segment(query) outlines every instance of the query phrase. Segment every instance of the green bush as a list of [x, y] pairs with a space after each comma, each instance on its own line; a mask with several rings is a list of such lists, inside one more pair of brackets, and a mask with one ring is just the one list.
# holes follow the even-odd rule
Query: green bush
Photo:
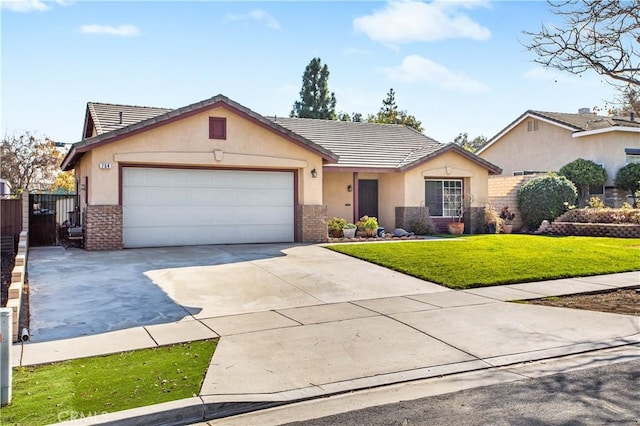
[[565, 165], [559, 170], [559, 175], [563, 176], [570, 180], [575, 186], [580, 196], [579, 203], [581, 207], [585, 207], [589, 191], [590, 185], [601, 186], [606, 182], [607, 176], [606, 170], [600, 165], [590, 160], [580, 158]]
[[576, 199], [577, 195], [577, 191], [575, 185], [565, 177], [552, 174], [546, 176], [534, 178], [522, 185], [518, 191], [517, 196], [518, 206], [521, 213], [523, 222], [528, 228], [533, 229], [537, 228], [543, 220], [547, 220], [552, 221], [567, 209], [568, 204], [572, 204]]
[[631, 195], [633, 199], [634, 205], [637, 205], [637, 198], [636, 194], [640, 191], [640, 163], [631, 163], [619, 169], [616, 175], [614, 183], [617, 188], [628, 191]]

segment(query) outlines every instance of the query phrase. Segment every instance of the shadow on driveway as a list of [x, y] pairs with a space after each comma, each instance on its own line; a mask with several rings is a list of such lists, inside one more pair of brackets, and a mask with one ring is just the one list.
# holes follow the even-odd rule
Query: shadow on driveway
[[30, 290], [30, 327], [31, 339], [35, 342], [47, 341], [94, 334], [140, 326], [176, 322], [201, 312], [203, 306], [186, 306], [178, 303], [147, 276], [154, 271], [171, 269], [175, 275], [198, 267], [236, 263], [284, 256], [283, 250], [296, 246], [295, 244], [257, 244], [248, 245], [174, 247], [92, 252], [76, 249], [65, 249], [61, 247], [31, 248], [29, 252], [28, 275]]

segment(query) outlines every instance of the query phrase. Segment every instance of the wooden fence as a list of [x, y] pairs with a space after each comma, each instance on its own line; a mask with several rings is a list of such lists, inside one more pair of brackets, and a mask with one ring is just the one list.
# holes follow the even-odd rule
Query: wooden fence
[[4, 195], [0, 202], [1, 208], [0, 215], [1, 228], [0, 233], [2, 236], [11, 235], [18, 235], [21, 233], [23, 224], [22, 209], [22, 200], [20, 195], [8, 197]]

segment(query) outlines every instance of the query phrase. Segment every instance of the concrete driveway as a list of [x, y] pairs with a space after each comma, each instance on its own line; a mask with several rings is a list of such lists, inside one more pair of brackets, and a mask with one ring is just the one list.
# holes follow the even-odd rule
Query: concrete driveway
[[31, 338], [34, 343], [95, 334], [135, 327], [197, 319], [202, 319], [362, 300], [451, 291], [443, 287], [388, 270], [317, 246], [286, 244], [258, 244], [250, 245], [205, 246], [135, 249], [116, 251], [95, 252], [57, 247], [30, 249], [28, 267], [30, 290]]

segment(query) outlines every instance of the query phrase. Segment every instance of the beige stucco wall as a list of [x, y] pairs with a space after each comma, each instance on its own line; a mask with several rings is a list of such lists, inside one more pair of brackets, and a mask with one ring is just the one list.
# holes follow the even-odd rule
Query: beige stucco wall
[[[265, 128], [249, 121], [241, 116], [221, 107], [217, 107], [173, 122], [96, 148], [84, 155], [79, 166], [83, 174], [90, 177], [89, 205], [104, 205], [119, 204], [119, 165], [136, 164], [150, 165], [193, 166], [212, 168], [250, 168], [298, 170], [298, 203], [303, 204], [322, 204], [322, 158], [315, 153], [288, 140]], [[223, 117], [227, 119], [226, 140], [209, 139], [209, 116]], [[111, 169], [99, 169], [99, 163], [111, 163]], [[315, 168], [318, 174], [317, 178], [312, 178], [310, 171]]]
[[[381, 173], [379, 176], [378, 191], [379, 189], [379, 224], [389, 232], [395, 228], [395, 207], [401, 206], [405, 206], [405, 190], [404, 192], [405, 173]], [[424, 185], [423, 187], [423, 195], [424, 193]]]
[[[362, 172], [358, 173], [358, 180], [378, 180], [378, 221], [381, 226], [391, 230], [395, 225], [395, 207], [403, 205], [404, 192], [403, 188], [404, 174], [393, 171], [387, 173], [370, 173]], [[324, 202], [327, 206], [328, 217], [341, 217], [352, 223], [359, 219], [354, 213], [354, 197], [355, 191], [347, 192], [347, 186], [351, 185], [355, 188], [352, 172], [334, 172], [326, 171], [324, 177]]]
[[404, 206], [415, 207], [424, 205], [425, 188], [424, 183], [424, 179], [463, 179], [463, 188], [465, 195], [471, 194], [472, 202], [471, 207], [482, 207], [488, 201], [488, 170], [478, 164], [455, 152], [446, 152], [430, 161], [412, 169], [406, 172], [405, 177], [405, 202]]
[[337, 217], [344, 218], [349, 222], [353, 222], [358, 219], [353, 217], [354, 200], [353, 197], [356, 191], [348, 192], [347, 189], [348, 184], [354, 186], [353, 177], [353, 173], [349, 172], [329, 172], [325, 171], [324, 175], [323, 190], [323, 200], [327, 207], [327, 218]]
[[76, 166], [75, 171], [75, 176], [78, 182], [78, 192], [80, 196], [80, 208], [83, 212], [86, 205], [87, 196], [86, 196], [88, 188], [86, 188], [85, 184], [87, 176], [91, 186], [93, 180], [92, 171], [89, 166], [92, 162], [92, 152], [87, 152], [84, 156], [82, 161]]
[[617, 171], [626, 164], [625, 148], [640, 148], [640, 133], [622, 132], [609, 132], [574, 138], [570, 130], [539, 120], [539, 131], [527, 131], [527, 120], [525, 120], [480, 154], [481, 157], [501, 167], [505, 176], [512, 176], [514, 171], [532, 170], [537, 171], [558, 171], [562, 166], [579, 158], [585, 159], [604, 164], [608, 177], [605, 186], [612, 186]]
[[[378, 180], [378, 221], [380, 225], [388, 230], [394, 229], [396, 221], [395, 212], [395, 207], [419, 207], [424, 205], [425, 185], [425, 178], [450, 179], [463, 179], [465, 193], [471, 193], [473, 197], [472, 207], [483, 207], [488, 199], [488, 172], [485, 168], [454, 152], [447, 152], [426, 163], [405, 172], [394, 171], [375, 173], [358, 172], [358, 180], [369, 179]], [[344, 172], [325, 172], [324, 201], [328, 209], [328, 217], [342, 217], [348, 221], [359, 220], [353, 214], [353, 196], [355, 192], [347, 192], [347, 185], [353, 184], [353, 174]]]

